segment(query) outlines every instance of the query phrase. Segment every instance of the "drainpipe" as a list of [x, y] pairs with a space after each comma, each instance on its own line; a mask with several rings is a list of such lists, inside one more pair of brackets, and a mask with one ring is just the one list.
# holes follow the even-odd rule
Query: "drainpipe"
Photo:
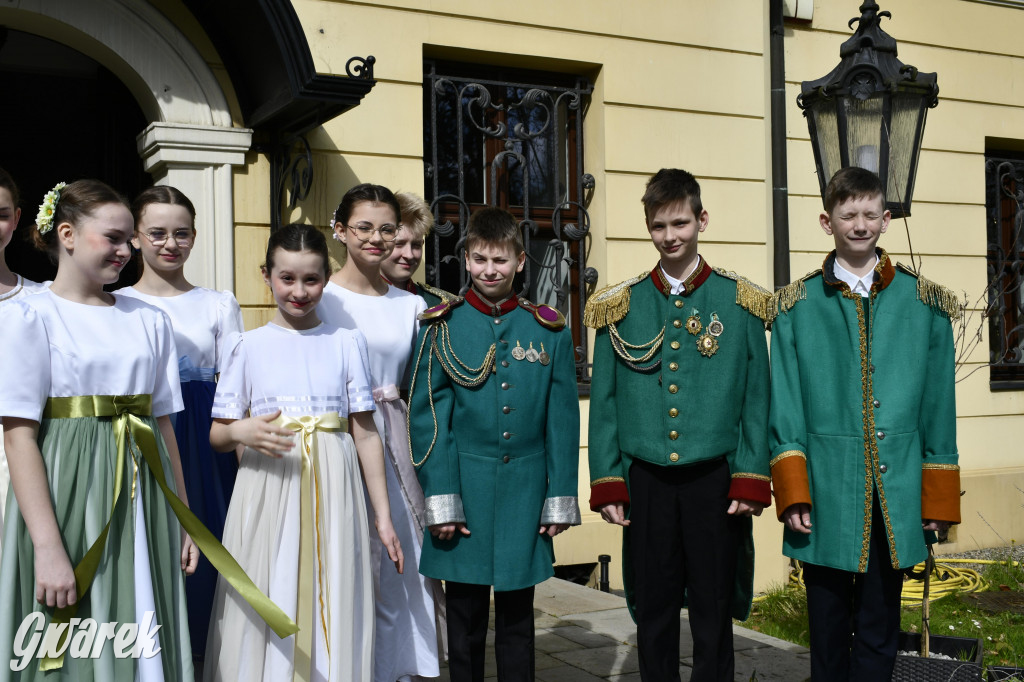
[[786, 145], [786, 121], [783, 0], [769, 0], [770, 40], [769, 44], [770, 64], [770, 89], [771, 141], [773, 216], [773, 269], [775, 290], [790, 283], [790, 255], [788, 213], [788, 167]]

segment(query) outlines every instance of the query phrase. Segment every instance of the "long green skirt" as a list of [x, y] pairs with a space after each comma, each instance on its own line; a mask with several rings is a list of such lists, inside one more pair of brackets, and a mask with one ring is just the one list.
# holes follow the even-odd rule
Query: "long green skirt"
[[[32, 613], [42, 613], [48, 625], [55, 611], [36, 602], [33, 544], [12, 492], [8, 495], [0, 579], [0, 680], [65, 680], [107, 682], [130, 682], [138, 677], [145, 682], [162, 677], [167, 681], [193, 680], [183, 576], [180, 566], [180, 527], [144, 459], [137, 452], [134, 461], [127, 456], [118, 504], [112, 517], [117, 451], [110, 417], [83, 417], [41, 420], [39, 440], [56, 517], [72, 567], [77, 565], [111, 519], [110, 529], [96, 575], [73, 617], [80, 619], [92, 618], [96, 623], [139, 624], [140, 633], [161, 626], [156, 634], [159, 658], [117, 658], [113, 641], [107, 640], [99, 651], [93, 643], [95, 658], [75, 656], [89, 643], [80, 626], [73, 632], [60, 669], [41, 672], [37, 654], [42, 640], [31, 650], [35, 625], [18, 630]], [[153, 417], [140, 417], [154, 430], [164, 470], [169, 478], [173, 469]], [[154, 625], [146, 629], [139, 607], [154, 610]], [[26, 655], [34, 656], [21, 671], [11, 671], [11, 663], [20, 664]], [[174, 490], [173, 477], [166, 482]]]

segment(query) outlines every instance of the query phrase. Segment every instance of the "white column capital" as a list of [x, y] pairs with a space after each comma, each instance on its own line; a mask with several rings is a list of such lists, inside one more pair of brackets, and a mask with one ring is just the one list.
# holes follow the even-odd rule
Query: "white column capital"
[[253, 130], [246, 128], [236, 128], [155, 122], [149, 125], [137, 138], [137, 147], [147, 172], [152, 172], [160, 166], [197, 165], [206, 166], [229, 165], [244, 165], [246, 152], [251, 148]]

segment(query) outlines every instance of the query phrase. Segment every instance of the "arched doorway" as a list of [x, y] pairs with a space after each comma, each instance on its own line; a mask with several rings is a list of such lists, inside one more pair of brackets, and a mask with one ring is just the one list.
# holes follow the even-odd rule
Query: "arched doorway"
[[[154, 181], [143, 169], [136, 145], [136, 136], [148, 123], [141, 108], [121, 81], [101, 64], [70, 47], [26, 32], [0, 28], [0, 74], [6, 95], [0, 102], [0, 130], [4, 131], [0, 163], [13, 175], [21, 191], [22, 220], [5, 255], [11, 269], [34, 281], [52, 280], [56, 270], [45, 255], [32, 247], [29, 232], [42, 196], [57, 182], [85, 178], [100, 178], [130, 198]], [[126, 267], [120, 286], [135, 281], [135, 267]]]

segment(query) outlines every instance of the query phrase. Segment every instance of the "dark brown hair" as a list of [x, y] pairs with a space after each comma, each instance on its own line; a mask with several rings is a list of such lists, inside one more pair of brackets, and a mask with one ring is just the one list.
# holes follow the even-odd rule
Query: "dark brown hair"
[[858, 199], [864, 197], [880, 196], [884, 206], [885, 198], [884, 189], [880, 179], [875, 173], [860, 167], [850, 166], [841, 169], [834, 174], [826, 188], [823, 199], [826, 212], [830, 214], [837, 205], [851, 198]]
[[0, 168], [0, 188], [4, 188], [8, 190], [11, 195], [14, 208], [17, 209], [20, 201], [20, 193], [18, 187], [13, 178], [5, 169]]
[[40, 234], [37, 225], [32, 230], [33, 243], [38, 249], [47, 253], [53, 263], [57, 262], [57, 246], [56, 227], [65, 222], [74, 226], [83, 218], [91, 215], [100, 206], [111, 203], [118, 203], [129, 209], [129, 203], [124, 196], [103, 182], [92, 179], [84, 179], [70, 183], [60, 191], [52, 220], [52, 227], [44, 234]]
[[131, 204], [130, 208], [137, 228], [146, 207], [151, 204], [166, 204], [182, 206], [188, 211], [192, 220], [191, 229], [195, 229], [196, 212], [193, 204], [187, 196], [175, 187], [169, 186], [153, 186], [141, 192]]
[[275, 253], [279, 249], [291, 252], [311, 251], [321, 256], [325, 278], [330, 277], [331, 269], [326, 239], [322, 231], [312, 225], [297, 223], [291, 223], [272, 232], [268, 242], [264, 267], [268, 277], [273, 270]]
[[[367, 202], [387, 205], [393, 209], [396, 223], [401, 219], [401, 207], [395, 195], [386, 187], [368, 183], [364, 183], [352, 187], [343, 197], [334, 215], [334, 221], [347, 225], [355, 205], [361, 202]], [[335, 225], [331, 224], [332, 230]]]
[[512, 246], [517, 256], [525, 251], [522, 232], [515, 217], [506, 210], [495, 207], [487, 207], [474, 212], [470, 218], [466, 238], [466, 247], [467, 253], [477, 241], [500, 246]]
[[645, 192], [641, 200], [644, 206], [645, 218], [649, 221], [652, 214], [665, 205], [682, 200], [688, 200], [695, 217], [699, 217], [703, 210], [699, 184], [693, 175], [683, 169], [661, 169], [648, 180]]

